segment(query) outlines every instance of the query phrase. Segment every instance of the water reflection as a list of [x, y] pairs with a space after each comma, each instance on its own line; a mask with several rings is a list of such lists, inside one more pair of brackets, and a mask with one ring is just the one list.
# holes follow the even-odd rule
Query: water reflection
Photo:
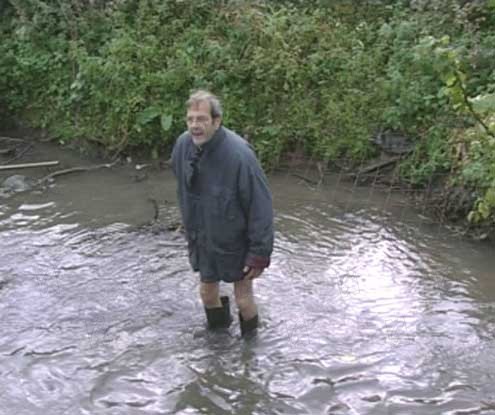
[[[143, 193], [169, 191], [173, 200], [173, 178], [158, 176], [138, 189], [123, 186], [124, 181], [105, 172], [95, 183], [94, 176], [82, 185], [92, 204], [80, 205], [70, 188], [58, 188], [58, 192], [11, 198], [0, 209], [0, 373], [0, 405], [7, 413], [106, 414], [373, 414], [392, 413], [436, 414], [487, 413], [495, 408], [495, 389], [492, 377], [495, 369], [493, 250], [463, 241], [424, 222], [398, 198], [346, 189], [343, 184], [314, 191], [286, 177], [272, 177], [277, 213], [277, 242], [271, 268], [257, 283], [256, 291], [263, 321], [259, 336], [248, 342], [241, 341], [237, 322], [227, 333], [213, 334], [204, 330], [204, 317], [196, 287], [196, 277], [189, 271], [183, 238], [175, 232], [152, 233], [149, 228], [140, 226], [151, 213]], [[129, 213], [114, 201], [105, 205], [102, 182], [123, 200], [135, 200]], [[162, 221], [177, 221], [178, 211], [172, 203], [161, 201]]]

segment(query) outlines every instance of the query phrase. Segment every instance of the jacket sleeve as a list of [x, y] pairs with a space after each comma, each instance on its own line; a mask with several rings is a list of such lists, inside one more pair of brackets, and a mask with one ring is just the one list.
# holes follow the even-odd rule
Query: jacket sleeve
[[272, 197], [266, 177], [254, 154], [250, 151], [250, 155], [242, 161], [238, 178], [238, 186], [241, 205], [247, 220], [248, 252], [246, 260], [246, 265], [250, 267], [261, 268], [269, 267], [273, 246], [274, 236]]
[[172, 170], [175, 176], [179, 179], [183, 166], [182, 167], [183, 162], [182, 159], [185, 145], [186, 133], [182, 133], [176, 140], [173, 147], [171, 155], [171, 164]]
[[172, 170], [176, 178], [177, 177], [177, 173], [178, 153], [178, 143], [177, 141], [173, 147], [173, 149], [171, 155], [171, 164]]

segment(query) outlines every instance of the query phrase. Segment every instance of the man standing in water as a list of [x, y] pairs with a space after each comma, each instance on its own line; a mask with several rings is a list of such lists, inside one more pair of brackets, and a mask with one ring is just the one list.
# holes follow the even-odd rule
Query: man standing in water
[[209, 92], [200, 90], [192, 94], [186, 103], [187, 115], [187, 131], [178, 138], [172, 153], [172, 166], [178, 185], [177, 193], [188, 245], [189, 261], [194, 271], [200, 271], [200, 295], [204, 305], [209, 328], [229, 327], [232, 321], [228, 297], [219, 297], [219, 281], [234, 283], [234, 292], [238, 310], [242, 336], [251, 332], [258, 326], [258, 314], [253, 294], [253, 280], [261, 275], [264, 269], [269, 266], [274, 237], [272, 199], [265, 175], [250, 145], [236, 133], [222, 126], [222, 109], [218, 98]]

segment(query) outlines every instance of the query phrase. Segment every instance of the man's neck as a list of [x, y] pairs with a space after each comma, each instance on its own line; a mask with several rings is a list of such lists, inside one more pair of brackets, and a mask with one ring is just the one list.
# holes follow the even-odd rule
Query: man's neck
[[194, 142], [194, 138], [193, 141], [194, 145], [199, 148], [200, 148], [210, 142], [217, 133], [219, 131], [220, 127], [219, 128], [215, 130], [213, 134], [204, 141], [200, 143], [198, 143]]

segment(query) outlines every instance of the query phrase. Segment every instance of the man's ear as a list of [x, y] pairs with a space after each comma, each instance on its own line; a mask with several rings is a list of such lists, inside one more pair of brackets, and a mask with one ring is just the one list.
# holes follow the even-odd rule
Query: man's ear
[[214, 118], [213, 119], [213, 123], [216, 129], [218, 129], [220, 126], [222, 122], [222, 118], [220, 117], [216, 117]]

